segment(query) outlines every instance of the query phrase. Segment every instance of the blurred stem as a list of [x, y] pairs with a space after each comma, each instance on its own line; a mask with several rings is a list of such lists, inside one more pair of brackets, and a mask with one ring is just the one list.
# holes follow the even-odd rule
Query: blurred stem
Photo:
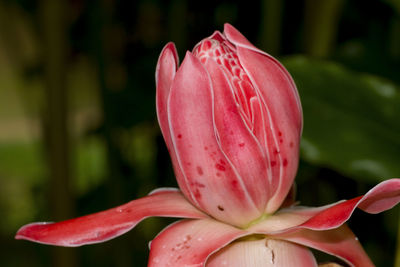
[[344, 2], [344, 0], [326, 0], [322, 1], [318, 0], [305, 0], [304, 37], [304, 47], [307, 54], [317, 57], [327, 57], [331, 52], [334, 45], [337, 33], [338, 23]]
[[[43, 40], [44, 76], [46, 102], [44, 118], [44, 133], [48, 165], [49, 165], [50, 184], [49, 205], [50, 203], [51, 217], [55, 220], [62, 220], [73, 216], [73, 199], [70, 189], [70, 162], [69, 139], [67, 125], [67, 119], [68, 97], [66, 83], [66, 67], [67, 41], [66, 4], [64, 0], [42, 0], [40, 3], [40, 11]], [[74, 250], [63, 248], [55, 248], [53, 256], [53, 266], [76, 266], [76, 254]]]
[[282, 18], [283, 0], [262, 0], [261, 3], [262, 7], [261, 20], [261, 24], [259, 42], [260, 48], [270, 54], [276, 56], [279, 54], [280, 50], [281, 31], [282, 25]]

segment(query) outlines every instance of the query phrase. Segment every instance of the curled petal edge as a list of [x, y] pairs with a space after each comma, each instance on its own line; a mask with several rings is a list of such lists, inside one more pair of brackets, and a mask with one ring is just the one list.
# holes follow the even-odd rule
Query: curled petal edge
[[400, 179], [394, 178], [380, 183], [370, 190], [364, 195], [348, 200], [343, 200], [335, 203], [320, 207], [309, 207], [295, 206], [279, 210], [276, 214], [251, 226], [248, 230], [255, 233], [274, 235], [296, 231], [300, 229], [306, 229], [318, 231], [329, 230], [337, 228], [344, 224], [351, 216], [354, 211], [357, 207], [366, 212], [374, 214], [390, 209], [400, 202]]
[[296, 228], [302, 228], [314, 230], [327, 230], [337, 228], [346, 222], [351, 216], [354, 211], [357, 207], [368, 213], [375, 214], [390, 209], [400, 202], [400, 179], [394, 178], [395, 179], [390, 179], [380, 183], [370, 190], [363, 196], [356, 197], [350, 200], [340, 202], [326, 209], [321, 211]]

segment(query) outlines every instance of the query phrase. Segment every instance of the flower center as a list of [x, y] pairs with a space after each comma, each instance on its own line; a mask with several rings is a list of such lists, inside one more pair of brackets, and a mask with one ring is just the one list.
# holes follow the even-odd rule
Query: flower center
[[231, 85], [235, 101], [244, 121], [251, 130], [253, 130], [254, 121], [253, 112], [251, 106], [251, 99], [256, 96], [255, 91], [248, 76], [240, 63], [235, 46], [217, 34], [211, 39], [206, 39], [204, 40], [194, 48], [193, 53], [202, 63], [206, 62], [207, 58], [215, 61], [224, 71]]

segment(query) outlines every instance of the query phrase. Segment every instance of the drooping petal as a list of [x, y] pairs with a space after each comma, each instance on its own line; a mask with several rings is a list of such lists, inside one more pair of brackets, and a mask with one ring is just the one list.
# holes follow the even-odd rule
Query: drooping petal
[[244, 241], [240, 241], [234, 242], [212, 255], [206, 264], [206, 267], [219, 267], [223, 266], [236, 267], [272, 267], [276, 266], [283, 267], [310, 267], [317, 266], [316, 260], [310, 250], [306, 247], [289, 242], [280, 240], [268, 239], [260, 239], [262, 240]]
[[356, 207], [358, 207], [366, 212], [375, 214], [392, 208], [392, 207], [400, 202], [400, 179], [390, 179], [379, 184], [373, 188], [363, 196], [357, 197], [350, 200], [340, 202], [321, 211], [299, 226], [300, 228], [304, 228], [316, 230], [321, 230], [332, 229], [338, 227], [347, 221], [351, 216]]
[[343, 259], [353, 266], [374, 266], [365, 253], [354, 234], [344, 224], [350, 217], [355, 209], [358, 207], [368, 213], [378, 213], [389, 209], [400, 202], [400, 179], [390, 179], [379, 184], [373, 188], [365, 195], [348, 200], [317, 208], [295, 207], [288, 208], [281, 210], [274, 215], [263, 220], [252, 226], [247, 230], [254, 233], [264, 234], [294, 242], [320, 250], [339, 257]]
[[265, 174], [267, 170], [266, 159], [262, 149], [260, 145], [251, 131], [246, 125], [241, 116], [234, 100], [232, 87], [222, 69], [216, 64], [214, 60], [207, 60], [205, 63], [207, 70], [212, 73], [211, 78], [213, 86], [214, 100], [214, 120], [220, 146], [229, 161], [234, 167], [242, 181], [241, 182], [257, 207], [262, 214], [268, 199], [269, 193], [269, 184]]
[[272, 213], [278, 209], [292, 185], [297, 169], [299, 144], [302, 127], [302, 111], [298, 93], [292, 78], [286, 70], [276, 59], [254, 47], [248, 40], [229, 24], [225, 24], [225, 33], [228, 40], [233, 43], [236, 47], [240, 62], [250, 79], [253, 86], [257, 92], [265, 123], [266, 135], [266, 153], [271, 162], [272, 172], [271, 190], [276, 193], [271, 198], [266, 209], [266, 213]]
[[[260, 212], [253, 202], [237, 173], [230, 165], [227, 158], [221, 150], [217, 140], [213, 117], [213, 94], [211, 80], [208, 73], [199, 60], [188, 52], [174, 79], [171, 90], [168, 105], [168, 116], [170, 125], [171, 137], [179, 166], [182, 170], [183, 176], [177, 175], [177, 179], [185, 195], [198, 207], [212, 216], [222, 221], [241, 226], [260, 216]], [[190, 189], [188, 192], [184, 190], [185, 186]]]
[[290, 241], [322, 251], [340, 258], [353, 267], [373, 267], [374, 265], [360, 244], [357, 238], [346, 225], [343, 225], [336, 229], [321, 231], [316, 231], [305, 229], [303, 229], [293, 232], [275, 236], [274, 237]]
[[335, 203], [320, 207], [309, 207], [295, 206], [282, 209], [273, 215], [266, 218], [251, 226], [248, 230], [254, 233], [273, 235], [285, 232], [291, 232], [300, 229], [323, 230], [333, 229], [339, 227], [347, 221], [357, 207], [369, 213], [378, 213], [389, 209], [400, 202], [400, 179], [390, 179], [379, 184], [370, 190], [367, 194], [345, 201], [343, 200]]
[[130, 202], [115, 208], [85, 216], [56, 223], [34, 223], [26, 225], [19, 229], [15, 237], [17, 239], [23, 239], [35, 242], [46, 244], [71, 247], [102, 242], [106, 241], [121, 235], [130, 230], [143, 219], [152, 216], [194, 218], [205, 218], [209, 217], [190, 204], [179, 191], [168, 189], [161, 189], [145, 197]]
[[150, 244], [150, 253], [148, 267], [162, 267], [166, 266], [183, 267], [189, 266], [194, 267], [199, 267], [203, 266], [209, 256], [216, 251], [228, 244], [232, 241], [249, 233], [226, 224], [221, 223], [217, 221], [208, 219], [202, 219], [200, 220], [182, 220], [169, 226], [160, 233]]

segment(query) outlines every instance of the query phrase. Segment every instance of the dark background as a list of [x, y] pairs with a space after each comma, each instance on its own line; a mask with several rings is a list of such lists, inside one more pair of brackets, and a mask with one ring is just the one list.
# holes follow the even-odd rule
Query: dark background
[[[174, 41], [181, 57], [200, 40], [223, 28], [224, 22], [229, 22], [241, 31], [252, 43], [281, 60], [294, 77], [302, 100], [305, 120], [301, 151], [301, 160], [297, 180], [299, 201], [304, 205], [314, 206], [323, 205], [363, 194], [380, 181], [400, 175], [400, 0], [290, 0], [230, 1], [149, 0], [133, 1], [101, 0], [97, 1], [63, 0], [1, 0], [0, 5], [0, 215], [0, 264], [4, 266], [146, 266], [149, 241], [164, 227], [174, 220], [154, 218], [146, 220], [129, 233], [107, 243], [77, 248], [56, 248], [12, 239], [20, 225], [35, 221], [56, 221], [106, 209], [145, 195], [155, 187], [176, 186], [169, 158], [156, 121], [154, 72], [158, 56], [167, 41]], [[400, 252], [396, 253], [399, 211], [397, 207], [382, 214], [370, 215], [356, 210], [349, 224], [377, 266], [393, 266], [396, 258], [400, 267]], [[330, 259], [318, 254], [322, 261]]]

